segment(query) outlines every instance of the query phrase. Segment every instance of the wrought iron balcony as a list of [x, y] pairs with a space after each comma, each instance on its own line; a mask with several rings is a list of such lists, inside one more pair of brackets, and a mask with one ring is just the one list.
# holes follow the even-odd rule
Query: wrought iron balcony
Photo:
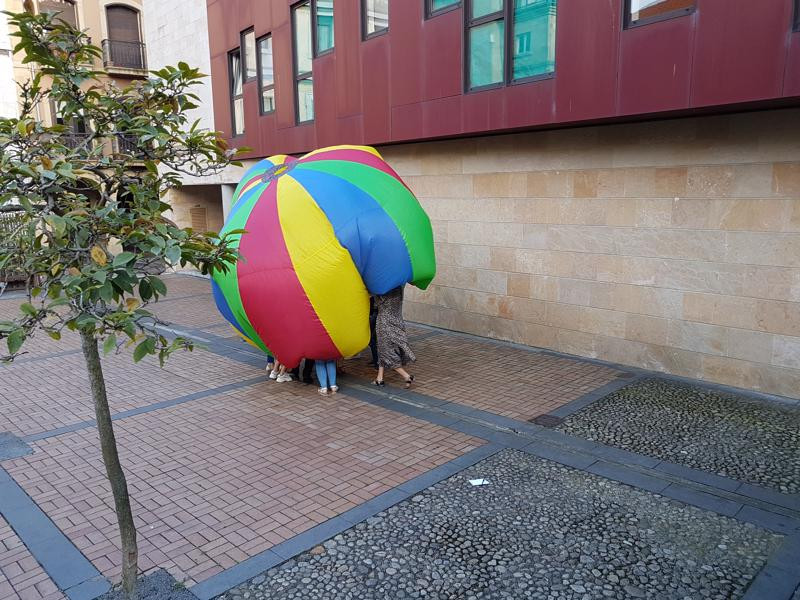
[[147, 69], [146, 60], [145, 43], [104, 39], [102, 43], [103, 56], [104, 66], [108, 69], [126, 69], [143, 71]]
[[136, 137], [134, 136], [118, 133], [113, 140], [113, 152], [117, 154], [125, 154], [137, 159], [144, 159], [146, 155], [144, 151], [140, 148]]
[[71, 149], [75, 149], [84, 144], [89, 135], [88, 133], [68, 132], [63, 134], [60, 138], [60, 142], [65, 146]]

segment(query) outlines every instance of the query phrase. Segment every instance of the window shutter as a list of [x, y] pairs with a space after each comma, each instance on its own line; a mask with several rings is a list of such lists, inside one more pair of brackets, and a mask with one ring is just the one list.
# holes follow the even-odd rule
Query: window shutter
[[56, 13], [58, 18], [60, 18], [74, 27], [77, 27], [77, 21], [76, 8], [73, 2], [66, 0], [41, 0], [39, 3], [39, 9], [41, 13]]
[[138, 14], [135, 10], [122, 6], [111, 6], [106, 9], [108, 32], [108, 39], [113, 41], [140, 42], [139, 20]]
[[206, 207], [195, 207], [190, 209], [191, 228], [196, 232], [204, 232], [208, 231], [207, 212]]

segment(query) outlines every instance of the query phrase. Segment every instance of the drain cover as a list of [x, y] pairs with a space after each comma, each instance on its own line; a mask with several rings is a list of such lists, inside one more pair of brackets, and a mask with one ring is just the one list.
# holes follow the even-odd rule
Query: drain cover
[[563, 422], [563, 418], [548, 414], [543, 414], [529, 420], [529, 422], [545, 427], [555, 427], [559, 425]]

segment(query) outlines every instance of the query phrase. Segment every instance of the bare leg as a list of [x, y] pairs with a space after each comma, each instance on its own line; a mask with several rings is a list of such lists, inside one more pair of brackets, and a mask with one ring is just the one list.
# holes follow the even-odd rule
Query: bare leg
[[405, 384], [404, 386], [406, 389], [411, 387], [412, 382], [414, 381], [414, 377], [401, 367], [399, 367], [394, 370], [404, 379]]
[[384, 375], [384, 368], [383, 366], [379, 366], [377, 376], [375, 382], [376, 385], [383, 385]]

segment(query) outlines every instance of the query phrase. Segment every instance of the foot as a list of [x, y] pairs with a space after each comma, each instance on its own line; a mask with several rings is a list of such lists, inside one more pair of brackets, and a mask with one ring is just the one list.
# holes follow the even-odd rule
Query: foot
[[376, 386], [384, 386], [385, 384], [383, 380], [375, 380], [371, 383]]
[[279, 375], [278, 371], [274, 369], [273, 368], [269, 374], [269, 379], [274, 380], [278, 379]]
[[282, 374], [277, 376], [276, 381], [280, 383], [293, 381], [293, 379], [291, 375], [287, 373]]
[[409, 378], [405, 379], [405, 381], [404, 388], [407, 389], [411, 387], [412, 383], [415, 379], [413, 375], [410, 375]]
[[339, 388], [338, 386], [334, 385], [330, 387], [330, 390], [331, 394], [335, 394], [338, 392]]
[[328, 396], [329, 394], [328, 388], [319, 388], [318, 391], [319, 394], [323, 396]]

